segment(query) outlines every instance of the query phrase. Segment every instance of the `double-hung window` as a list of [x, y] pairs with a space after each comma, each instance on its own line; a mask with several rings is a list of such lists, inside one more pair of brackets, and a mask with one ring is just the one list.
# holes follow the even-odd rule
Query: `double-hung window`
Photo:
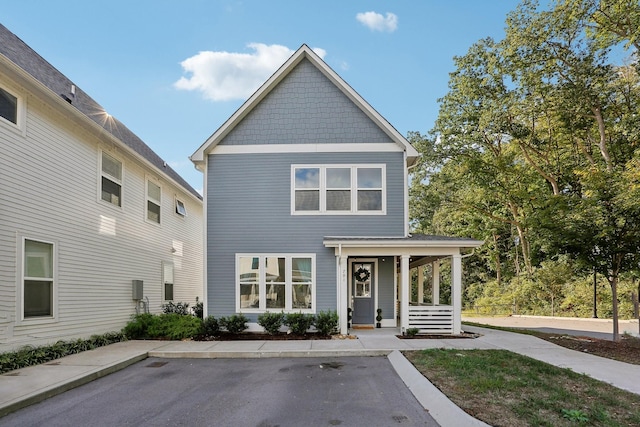
[[315, 255], [311, 254], [292, 255], [288, 254], [240, 254], [236, 256], [237, 296], [237, 311], [248, 312], [281, 311], [301, 311], [312, 312], [314, 308], [315, 285]]
[[163, 299], [166, 301], [170, 301], [174, 299], [174, 266], [172, 263], [164, 262], [162, 264], [163, 288]]
[[37, 241], [28, 239], [24, 239], [23, 276], [23, 318], [48, 317], [54, 317], [54, 245], [50, 243]]
[[292, 196], [291, 201], [293, 214], [384, 214], [386, 210], [385, 165], [292, 165]]
[[0, 89], [0, 117], [3, 119], [16, 125], [18, 124], [18, 98], [9, 92], [1, 88]]
[[101, 199], [114, 205], [120, 207], [122, 206], [122, 162], [106, 153], [102, 151], [101, 162]]
[[156, 224], [160, 224], [161, 218], [161, 187], [150, 180], [147, 180], [147, 193], [146, 197], [147, 203], [147, 210], [146, 219], [151, 222]]

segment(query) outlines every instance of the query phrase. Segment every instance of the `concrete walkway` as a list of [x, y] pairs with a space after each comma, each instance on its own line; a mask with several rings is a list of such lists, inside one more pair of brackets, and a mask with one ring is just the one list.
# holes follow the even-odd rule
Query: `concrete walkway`
[[417, 399], [441, 426], [471, 426], [486, 425], [468, 415], [450, 401], [403, 357], [400, 351], [433, 348], [468, 349], [505, 349], [582, 373], [640, 395], [640, 366], [618, 362], [570, 350], [531, 336], [476, 327], [464, 327], [465, 331], [482, 334], [480, 338], [432, 339], [403, 340], [396, 337], [397, 330], [391, 329], [355, 331], [359, 339], [294, 341], [224, 341], [198, 342], [128, 341], [65, 357], [42, 365], [25, 368], [0, 375], [0, 416], [4, 415], [114, 372], [148, 357], [177, 358], [219, 358], [308, 357], [338, 357], [359, 355], [386, 356]]

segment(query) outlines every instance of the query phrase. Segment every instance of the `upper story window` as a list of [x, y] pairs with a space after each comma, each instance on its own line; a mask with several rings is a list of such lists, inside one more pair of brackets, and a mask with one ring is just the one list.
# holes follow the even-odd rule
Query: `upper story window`
[[175, 202], [175, 210], [176, 214], [181, 215], [179, 216], [185, 217], [187, 213], [186, 208], [184, 202], [178, 199], [176, 199]]
[[18, 98], [12, 94], [1, 88], [0, 89], [0, 117], [16, 125], [18, 124]]
[[102, 151], [101, 162], [101, 199], [114, 205], [121, 207], [122, 205], [122, 162], [109, 155]]
[[147, 179], [147, 215], [146, 217], [148, 221], [158, 224], [160, 224], [161, 212], [161, 187], [153, 182]]
[[292, 214], [384, 214], [386, 201], [385, 186], [385, 165], [293, 165], [292, 170]]

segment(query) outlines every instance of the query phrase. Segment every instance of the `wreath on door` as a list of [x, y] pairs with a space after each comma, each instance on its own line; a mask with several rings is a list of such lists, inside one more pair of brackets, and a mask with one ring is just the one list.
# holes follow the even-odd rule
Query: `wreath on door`
[[361, 266], [354, 273], [354, 277], [357, 281], [364, 282], [369, 280], [370, 276], [370, 271]]

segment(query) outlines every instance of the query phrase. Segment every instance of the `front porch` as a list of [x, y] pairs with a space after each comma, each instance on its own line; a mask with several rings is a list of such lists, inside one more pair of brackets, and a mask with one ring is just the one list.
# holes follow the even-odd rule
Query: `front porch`
[[[350, 327], [349, 318], [355, 308], [369, 295], [375, 307], [385, 306], [392, 307], [393, 316], [387, 311], [384, 319], [380, 322], [382, 327], [399, 328], [402, 334], [411, 328], [416, 328], [422, 334], [440, 334], [459, 335], [461, 331], [462, 273], [462, 251], [480, 246], [482, 242], [477, 240], [419, 235], [398, 238], [385, 237], [379, 238], [330, 237], [324, 239], [325, 247], [334, 248], [336, 260], [337, 304], [340, 321], [340, 333], [347, 334]], [[385, 283], [379, 292], [378, 274], [376, 260], [384, 261], [388, 259], [393, 261], [392, 283]], [[367, 289], [367, 284], [362, 282], [362, 278], [354, 278], [354, 265], [362, 266], [370, 263], [372, 273], [369, 294], [360, 294], [362, 289]], [[448, 263], [446, 280], [448, 293], [445, 304], [441, 304], [441, 264], [444, 260]], [[370, 275], [364, 274], [367, 281]]]

